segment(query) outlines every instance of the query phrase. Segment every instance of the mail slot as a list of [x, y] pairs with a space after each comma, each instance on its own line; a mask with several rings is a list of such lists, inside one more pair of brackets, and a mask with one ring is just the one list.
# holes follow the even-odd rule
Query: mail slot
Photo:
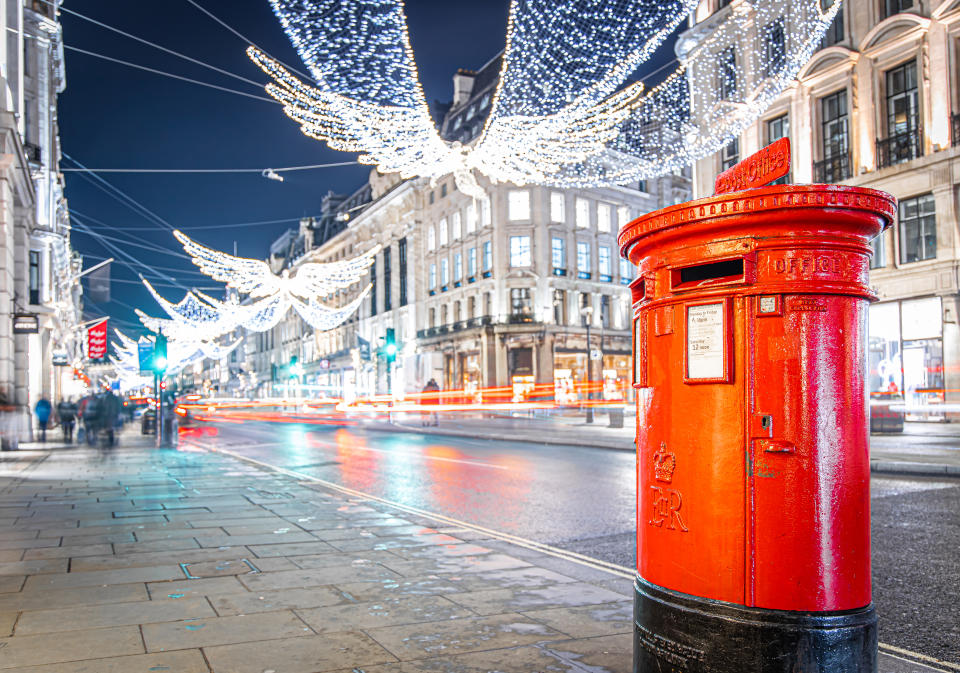
[[892, 223], [897, 202], [890, 195], [874, 190], [831, 185], [777, 185], [724, 194], [652, 212], [626, 225], [619, 234], [620, 252], [639, 268], [633, 291], [637, 402], [637, 571], [635, 605], [635, 671], [828, 672], [876, 670], [876, 616], [871, 602], [868, 428], [865, 355], [867, 306], [875, 298], [867, 284], [872, 240]]

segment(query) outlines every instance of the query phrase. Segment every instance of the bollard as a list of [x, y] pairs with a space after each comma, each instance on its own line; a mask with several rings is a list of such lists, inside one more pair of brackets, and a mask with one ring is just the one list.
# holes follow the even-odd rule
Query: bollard
[[621, 253], [640, 268], [632, 286], [637, 400], [637, 572], [634, 615], [634, 668], [635, 672], [875, 673], [877, 664], [876, 614], [871, 602], [868, 428], [865, 355], [867, 306], [875, 298], [868, 285], [870, 241], [893, 222], [897, 202], [889, 195], [875, 190], [829, 185], [750, 186], [774, 180], [791, 164], [782, 144], [760, 151], [717, 180], [738, 190], [652, 212], [626, 225], [619, 234]]

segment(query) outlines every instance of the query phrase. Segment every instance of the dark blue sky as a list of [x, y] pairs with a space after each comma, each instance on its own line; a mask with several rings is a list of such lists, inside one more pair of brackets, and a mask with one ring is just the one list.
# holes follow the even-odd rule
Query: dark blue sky
[[[301, 134], [297, 125], [284, 116], [278, 105], [163, 77], [66, 50], [67, 87], [59, 102], [60, 133], [65, 154], [91, 168], [264, 168], [344, 161], [353, 159]], [[236, 241], [240, 255], [265, 257], [268, 244], [300, 217], [318, 213], [322, 196], [329, 190], [351, 192], [365, 180], [370, 168], [357, 166], [287, 173], [282, 184], [254, 174], [102, 174], [102, 178], [170, 224], [211, 246], [230, 251]], [[450, 100], [452, 73], [459, 67], [478, 68], [504, 47], [508, 0], [410, 0], [406, 7], [413, 47], [428, 102]], [[127, 261], [138, 269], [144, 264], [171, 269], [165, 286], [158, 279], [158, 287], [170, 300], [178, 301], [187, 287], [215, 288], [218, 284], [203, 276], [184, 258], [146, 248], [157, 247], [183, 255], [175, 240], [161, 224], [131, 210], [80, 173], [67, 173], [67, 196], [75, 224], [72, 245], [86, 257], [86, 267], [107, 256], [119, 257], [81, 229], [86, 226], [115, 239], [112, 243], [140, 262]], [[184, 0], [68, 0], [63, 7], [260, 83], [267, 79], [244, 55], [247, 44]], [[64, 11], [62, 21], [66, 45], [263, 96], [263, 90], [183, 61], [96, 26]], [[294, 65], [302, 65], [265, 0], [198, 0], [200, 4], [275, 56]], [[108, 313], [123, 330], [135, 322], [132, 305], [158, 316], [161, 311], [137, 281], [134, 270], [118, 262], [112, 268], [114, 301], [101, 307], [87, 303], [90, 316]], [[225, 225], [287, 218], [290, 222], [232, 227]], [[64, 158], [63, 167], [76, 165]]]

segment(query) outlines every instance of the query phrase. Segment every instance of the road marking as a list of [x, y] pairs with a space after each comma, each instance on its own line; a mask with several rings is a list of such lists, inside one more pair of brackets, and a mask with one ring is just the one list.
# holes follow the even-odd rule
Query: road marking
[[[474, 524], [436, 513], [402, 504], [289, 469], [277, 466], [224, 449], [201, 445], [199, 448], [222, 454], [301, 480], [309, 481], [320, 484], [327, 488], [349, 495], [381, 503], [402, 511], [419, 515], [444, 523], [454, 525], [529, 549], [628, 579], [635, 580], [636, 570], [574, 552]], [[930, 656], [884, 643], [878, 643], [879, 649], [885, 655], [946, 673], [960, 670], [960, 665], [940, 660]], [[935, 666], [943, 667], [938, 670]]]
[[[948, 671], [960, 671], [960, 665], [953, 663], [937, 659], [933, 657], [884, 643], [879, 643], [879, 648], [880, 652], [888, 656], [916, 665], [922, 666], [931, 670]], [[944, 668], [936, 668], [937, 665]]]

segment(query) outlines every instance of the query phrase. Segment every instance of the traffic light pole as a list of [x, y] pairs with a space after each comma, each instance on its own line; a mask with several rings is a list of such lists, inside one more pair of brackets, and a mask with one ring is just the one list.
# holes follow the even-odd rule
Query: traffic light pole
[[161, 447], [162, 434], [161, 432], [162, 414], [162, 408], [159, 373], [154, 372], [154, 397], [156, 406], [155, 421], [155, 433], [156, 439], [155, 443], [157, 449]]

